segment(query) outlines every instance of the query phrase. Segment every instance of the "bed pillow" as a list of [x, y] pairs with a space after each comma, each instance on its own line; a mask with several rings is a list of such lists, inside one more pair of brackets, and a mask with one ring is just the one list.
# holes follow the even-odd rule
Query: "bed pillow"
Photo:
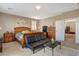
[[23, 38], [23, 34], [24, 33], [20, 32], [16, 34], [16, 38], [19, 40], [21, 40]]

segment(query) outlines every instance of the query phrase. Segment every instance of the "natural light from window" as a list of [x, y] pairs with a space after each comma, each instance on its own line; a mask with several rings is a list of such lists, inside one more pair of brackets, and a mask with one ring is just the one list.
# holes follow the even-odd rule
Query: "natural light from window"
[[36, 21], [32, 21], [32, 29], [33, 31], [36, 30]]

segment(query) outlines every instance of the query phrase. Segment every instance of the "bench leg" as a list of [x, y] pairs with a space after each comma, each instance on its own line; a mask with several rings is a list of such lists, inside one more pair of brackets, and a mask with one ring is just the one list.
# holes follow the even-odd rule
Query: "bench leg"
[[44, 47], [44, 54], [45, 52], [45, 45]]
[[59, 49], [61, 49], [61, 45], [59, 45]]
[[52, 47], [52, 56], [54, 56], [54, 49]]
[[33, 55], [35, 53], [33, 49]]
[[33, 47], [33, 49], [33, 55], [35, 52]]
[[61, 41], [59, 47], [61, 50]]

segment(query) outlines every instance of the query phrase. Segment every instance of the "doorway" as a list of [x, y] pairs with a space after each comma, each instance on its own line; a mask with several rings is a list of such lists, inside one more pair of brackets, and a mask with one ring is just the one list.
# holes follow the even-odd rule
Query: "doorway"
[[76, 27], [75, 29], [76, 25], [75, 20], [68, 20], [66, 21], [65, 22], [65, 40], [64, 41], [68, 43], [75, 44], [75, 37]]

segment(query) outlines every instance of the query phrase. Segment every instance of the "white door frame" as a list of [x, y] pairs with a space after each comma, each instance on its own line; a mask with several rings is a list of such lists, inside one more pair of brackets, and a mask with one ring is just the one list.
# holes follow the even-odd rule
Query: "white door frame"
[[75, 17], [77, 18], [73, 18], [63, 19], [66, 20], [72, 20], [72, 19], [76, 21], [74, 21], [75, 23], [75, 43], [78, 44], [79, 44], [79, 25], [78, 27], [79, 23], [79, 17]]

